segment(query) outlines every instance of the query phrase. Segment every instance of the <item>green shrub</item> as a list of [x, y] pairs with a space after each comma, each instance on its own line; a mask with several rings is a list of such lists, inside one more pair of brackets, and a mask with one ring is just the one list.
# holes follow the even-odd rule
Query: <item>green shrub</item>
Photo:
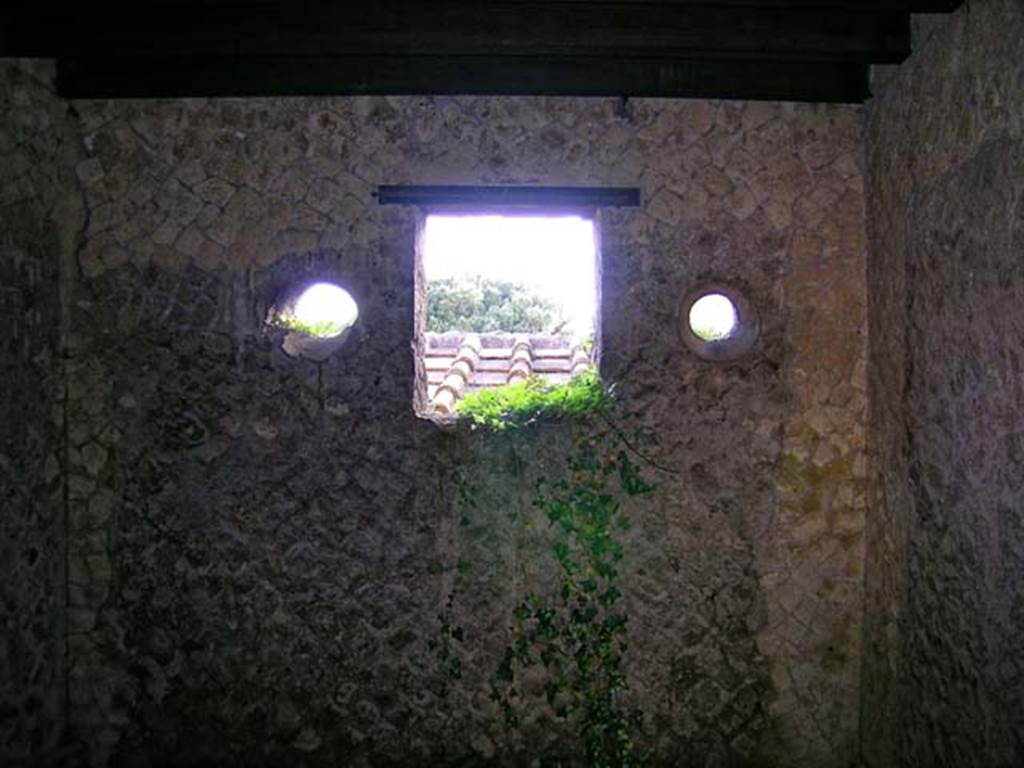
[[456, 406], [456, 414], [471, 420], [474, 425], [485, 426], [498, 431], [522, 427], [541, 421], [555, 421], [608, 411], [612, 404], [611, 392], [604, 387], [596, 371], [591, 370], [575, 377], [565, 384], [552, 384], [540, 377], [531, 377], [516, 383], [493, 389], [484, 389], [467, 394]]
[[317, 338], [331, 338], [339, 335], [347, 329], [350, 325], [335, 321], [323, 321], [315, 323], [306, 323], [291, 315], [283, 314], [277, 317], [276, 322], [279, 326]]

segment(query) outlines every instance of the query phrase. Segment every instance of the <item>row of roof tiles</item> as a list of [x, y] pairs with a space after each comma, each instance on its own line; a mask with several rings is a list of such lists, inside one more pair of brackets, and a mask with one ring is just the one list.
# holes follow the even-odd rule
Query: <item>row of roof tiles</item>
[[494, 333], [490, 334], [426, 333], [424, 360], [427, 378], [427, 394], [432, 410], [443, 415], [450, 415], [461, 398], [470, 391], [498, 387], [538, 375], [555, 384], [567, 383], [572, 377], [589, 370], [593, 361], [582, 343], [566, 335]]

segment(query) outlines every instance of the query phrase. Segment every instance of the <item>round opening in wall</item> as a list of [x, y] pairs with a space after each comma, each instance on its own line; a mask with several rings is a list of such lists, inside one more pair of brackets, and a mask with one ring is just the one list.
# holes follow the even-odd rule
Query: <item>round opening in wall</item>
[[326, 282], [318, 282], [305, 289], [295, 302], [291, 310], [280, 314], [278, 320], [282, 326], [318, 339], [327, 339], [339, 336], [352, 326], [358, 316], [358, 308], [352, 296], [343, 288], [335, 284]]
[[679, 330], [681, 338], [689, 349], [703, 359], [713, 361], [724, 361], [736, 359], [746, 353], [756, 342], [759, 332], [759, 322], [753, 306], [742, 293], [732, 287], [720, 284], [707, 284], [689, 293], [680, 301], [679, 314]]
[[347, 290], [335, 283], [324, 280], [287, 289], [279, 297], [268, 313], [267, 324], [288, 330], [282, 340], [282, 349], [291, 356], [321, 361], [326, 359], [343, 345], [348, 337], [359, 314], [357, 303]]
[[694, 302], [690, 309], [688, 317], [690, 328], [697, 337], [704, 341], [718, 341], [726, 339], [735, 331], [737, 324], [737, 316], [736, 309], [732, 301], [726, 296], [720, 293], [709, 293], [702, 296]]

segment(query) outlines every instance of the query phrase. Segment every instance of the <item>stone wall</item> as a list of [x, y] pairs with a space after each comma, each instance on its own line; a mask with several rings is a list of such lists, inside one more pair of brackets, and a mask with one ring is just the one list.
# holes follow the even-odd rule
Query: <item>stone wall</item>
[[1022, 718], [1024, 602], [1024, 530], [1020, 516], [1024, 385], [1020, 376], [1024, 332], [1024, 203], [1024, 6], [1013, 0], [975, 0], [944, 23], [921, 29], [914, 56], [889, 77], [870, 106], [867, 132], [871, 257], [869, 265], [871, 445], [873, 493], [868, 521], [865, 672], [863, 680], [863, 755], [869, 766], [1011, 766], [1024, 762], [1024, 722]]
[[[532, 544], [507, 511], [528, 505], [530, 471], [557, 460], [566, 436], [554, 428], [525, 453], [492, 436], [446, 431], [412, 414], [415, 210], [377, 206], [372, 190], [381, 183], [514, 183], [640, 186], [643, 208], [601, 212], [604, 373], [627, 393], [640, 419], [657, 431], [667, 472], [653, 506], [638, 511], [626, 569], [633, 690], [662, 763], [847, 766], [856, 752], [865, 489], [864, 242], [858, 108], [641, 100], [622, 106], [611, 100], [410, 97], [75, 103], [83, 157], [75, 169], [88, 214], [75, 268], [63, 275], [72, 313], [67, 338], [68, 682], [72, 726], [95, 764], [439, 764], [492, 757], [500, 762], [566, 749], [557, 728], [540, 722], [525, 741], [503, 731], [484, 682], [501, 652]], [[360, 319], [343, 349], [322, 363], [287, 357], [265, 314], [280, 292], [314, 276], [340, 279], [360, 304]], [[744, 289], [760, 313], [763, 337], [751, 354], [731, 364], [707, 364], [686, 351], [675, 330], [678, 299], [708, 279]], [[431, 648], [457, 560], [473, 565], [456, 611], [465, 629], [466, 676], [447, 697], [440, 698]], [[472, 481], [482, 503], [464, 515], [457, 494]]]
[[63, 384], [60, 347], [62, 316], [59, 284], [61, 256], [70, 252], [75, 217], [67, 197], [75, 191], [66, 156], [77, 142], [67, 142], [64, 109], [52, 93], [53, 68], [36, 63], [0, 61], [0, 626], [0, 763], [11, 766], [32, 755], [34, 759], [58, 758], [64, 723], [64, 575], [65, 547], [62, 480]]

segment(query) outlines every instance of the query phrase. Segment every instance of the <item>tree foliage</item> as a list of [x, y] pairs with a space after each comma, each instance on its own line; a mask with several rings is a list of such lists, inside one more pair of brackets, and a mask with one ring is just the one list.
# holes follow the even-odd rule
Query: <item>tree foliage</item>
[[515, 282], [476, 277], [467, 279], [445, 278], [428, 281], [427, 287], [427, 330], [433, 332], [459, 331], [468, 332], [499, 332], [548, 333], [559, 332], [567, 323], [567, 319], [556, 304], [529, 287]]

